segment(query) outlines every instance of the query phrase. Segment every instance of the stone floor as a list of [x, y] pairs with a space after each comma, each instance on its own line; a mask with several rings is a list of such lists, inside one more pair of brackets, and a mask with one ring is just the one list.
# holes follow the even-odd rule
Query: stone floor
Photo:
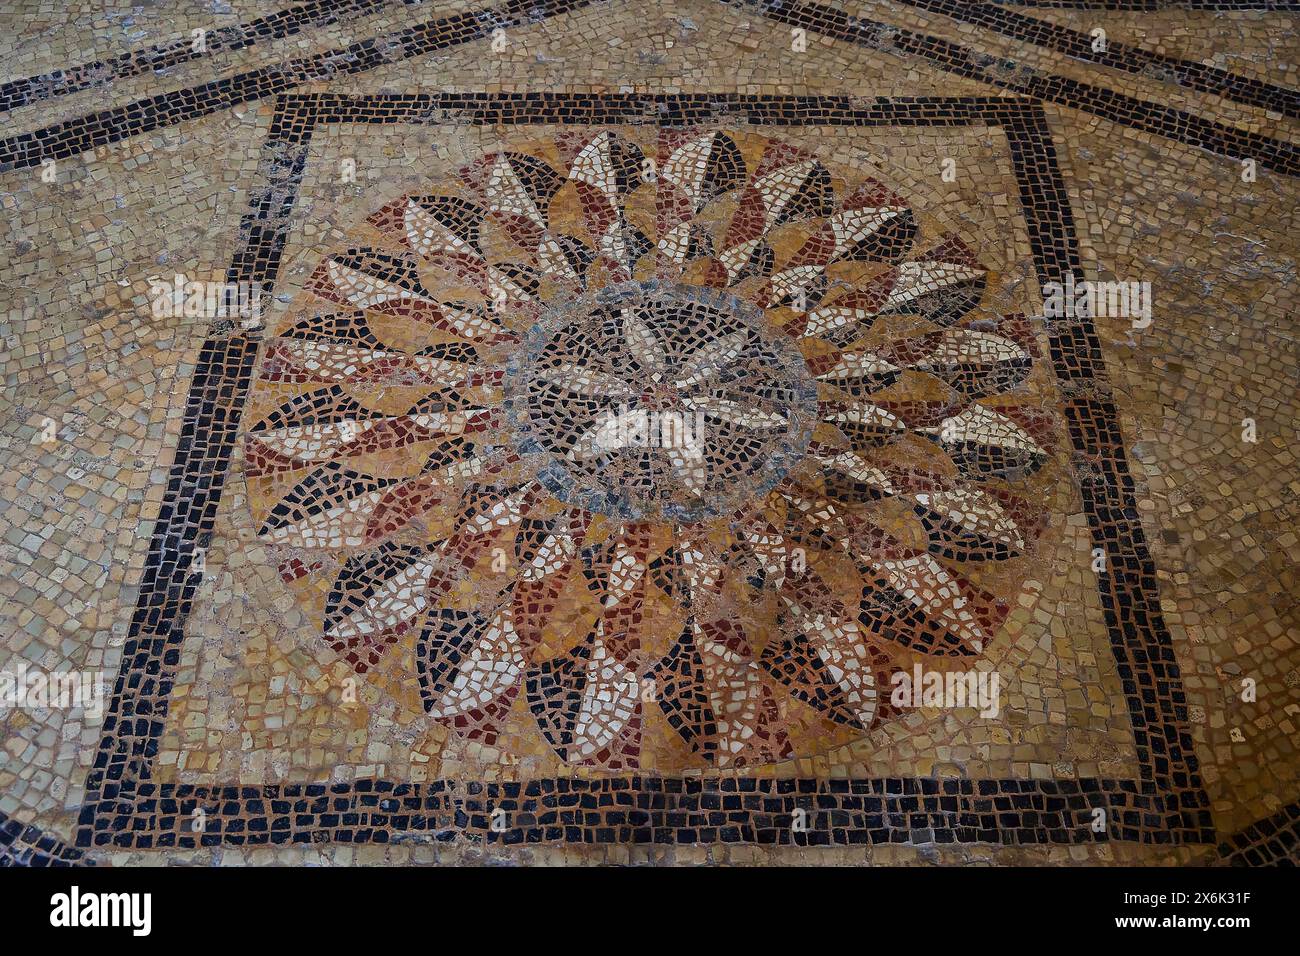
[[1300, 244], [1300, 9], [1279, 2], [878, 2], [542, 0], [482, 7], [469, 0], [14, 3], [0, 12], [0, 202], [4, 208], [0, 370], [0, 863], [773, 863], [1254, 865], [1300, 861], [1300, 651], [1296, 311]]

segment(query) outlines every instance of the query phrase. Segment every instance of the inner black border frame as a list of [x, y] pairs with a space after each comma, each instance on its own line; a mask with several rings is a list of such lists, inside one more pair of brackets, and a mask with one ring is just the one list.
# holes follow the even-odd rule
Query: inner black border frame
[[[1159, 605], [1155, 567], [1145, 545], [1115, 405], [1109, 391], [1098, 338], [1089, 317], [1048, 321], [1050, 352], [1073, 450], [1072, 464], [1094, 540], [1107, 557], [1098, 583], [1111, 644], [1131, 717], [1140, 772], [1137, 779], [1090, 778], [1070, 780], [921, 778], [805, 779], [667, 777], [644, 774], [599, 778], [549, 778], [516, 783], [358, 781], [346, 784], [230, 785], [157, 784], [150, 780], [184, 638], [184, 625], [201, 578], [192, 563], [209, 543], [261, 336], [257, 330], [216, 330], [203, 346], [191, 383], [182, 432], [148, 553], [141, 589], [78, 823], [76, 846], [146, 849], [323, 842], [384, 843], [412, 834], [435, 840], [476, 839], [490, 844], [593, 843], [860, 845], [890, 843], [1076, 844], [1114, 840], [1161, 844], [1214, 843], [1215, 834], [1191, 739], [1181, 676]], [[776, 126], [988, 126], [1006, 134], [1040, 284], [1082, 275], [1070, 206], [1047, 119], [1035, 100], [998, 97], [856, 99], [840, 96], [762, 96], [731, 94], [571, 94], [537, 93], [408, 95], [281, 94], [262, 152], [263, 186], [252, 192], [226, 281], [258, 283], [268, 296], [274, 288], [313, 133], [320, 123], [408, 123], [491, 125], [648, 123], [669, 126], [722, 123]], [[797, 832], [790, 824], [795, 809], [806, 811], [807, 829]], [[496, 810], [506, 810], [504, 830], [493, 825]]]

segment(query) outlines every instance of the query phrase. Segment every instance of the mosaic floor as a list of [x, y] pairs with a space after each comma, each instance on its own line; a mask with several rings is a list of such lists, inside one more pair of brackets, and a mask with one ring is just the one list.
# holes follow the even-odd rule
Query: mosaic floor
[[471, 0], [17, 3], [0, 12], [0, 200], [5, 208], [0, 463], [0, 864], [484, 863], [1250, 865], [1300, 862], [1300, 646], [1296, 311], [1300, 244], [1300, 7], [1278, 2], [864, 2], [545, 0], [481, 8]]

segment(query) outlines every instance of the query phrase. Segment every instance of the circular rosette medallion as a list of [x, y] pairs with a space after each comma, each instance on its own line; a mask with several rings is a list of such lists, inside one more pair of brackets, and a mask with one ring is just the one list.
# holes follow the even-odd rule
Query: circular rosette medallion
[[516, 433], [515, 447], [544, 461], [538, 478], [559, 500], [627, 521], [653, 520], [686, 524], [731, 514], [775, 486], [807, 449], [817, 417], [817, 391], [798, 350], [786, 335], [765, 329], [761, 309], [712, 289], [648, 281], [606, 287], [564, 307], [531, 329], [507, 376], [506, 401]]
[[[1033, 566], [1046, 507], [1063, 472], [1054, 450], [1053, 392], [1027, 321], [984, 306], [990, 275], [971, 250], [876, 180], [833, 169], [811, 154], [751, 132], [634, 128], [571, 131], [488, 154], [428, 190], [388, 202], [356, 230], [353, 244], [323, 257], [279, 333], [266, 343], [250, 400], [244, 461], [257, 533], [327, 643], [360, 674], [385, 668], [384, 692], [409, 695], [430, 719], [509, 753], [615, 770], [751, 766], [818, 754], [859, 739], [900, 712], [890, 693], [895, 672], [967, 667], [988, 652]], [[399, 660], [412, 660], [415, 673], [391, 673]]]

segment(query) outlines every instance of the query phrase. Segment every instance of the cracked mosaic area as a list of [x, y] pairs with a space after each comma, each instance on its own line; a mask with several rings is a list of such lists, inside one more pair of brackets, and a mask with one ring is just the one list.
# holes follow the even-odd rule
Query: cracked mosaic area
[[[105, 689], [93, 704], [0, 703], [0, 865], [137, 865], [143, 863], [918, 863], [1272, 865], [1298, 862], [1300, 662], [1295, 599], [1296, 209], [1300, 207], [1296, 14], [1286, 3], [873, 1], [863, 4], [723, 0], [398, 3], [376, 0], [43, 7], [18, 0], [0, 37], [0, 205], [5, 209], [0, 301], [0, 676], [76, 675]], [[1150, 283], [1151, 316], [1051, 312], [1048, 289], [1075, 280]], [[258, 314], [160, 306], [158, 287], [176, 277], [258, 293]], [[930, 675], [948, 697], [897, 694]]]

